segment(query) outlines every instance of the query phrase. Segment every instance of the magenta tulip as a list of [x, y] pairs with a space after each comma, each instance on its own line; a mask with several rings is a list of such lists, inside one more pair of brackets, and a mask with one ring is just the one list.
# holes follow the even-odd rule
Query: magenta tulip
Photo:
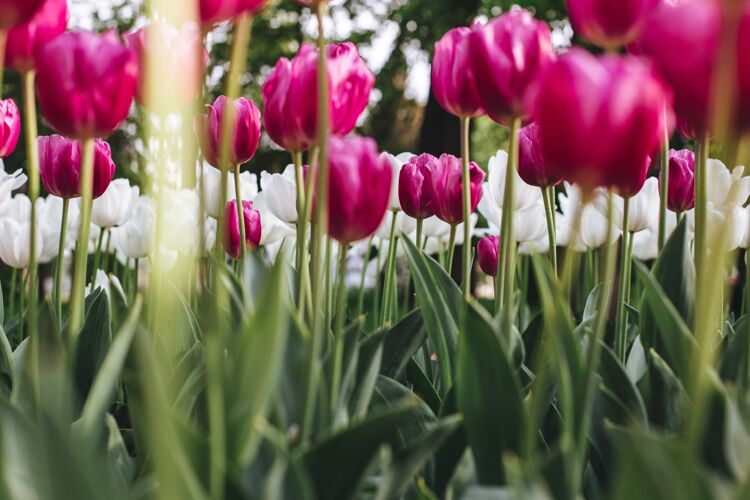
[[592, 43], [606, 49], [616, 49], [633, 41], [640, 33], [647, 18], [661, 0], [567, 0], [570, 17], [574, 30]]
[[[63, 198], [75, 198], [80, 196], [80, 173], [82, 150], [80, 142], [57, 135], [39, 137], [37, 141], [39, 150], [40, 175], [45, 188], [49, 194]], [[95, 139], [94, 144], [93, 186], [92, 190], [93, 198], [98, 198], [108, 189], [115, 172], [115, 165], [112, 159], [109, 143], [99, 139]]]
[[738, 92], [739, 97], [738, 114], [738, 121], [741, 129], [745, 131], [750, 131], [750, 2], [746, 2], [739, 26], [737, 50]]
[[5, 30], [11, 28], [28, 20], [34, 15], [37, 10], [45, 0], [0, 0], [0, 30]]
[[493, 120], [506, 124], [515, 118], [528, 116], [532, 110], [538, 80], [542, 72], [555, 59], [550, 30], [546, 23], [538, 21], [526, 10], [514, 9], [500, 16], [485, 26], [473, 28], [471, 34], [471, 69], [476, 82], [482, 106]]
[[442, 107], [451, 114], [461, 117], [477, 117], [483, 115], [484, 111], [478, 94], [477, 85], [470, 63], [471, 59], [470, 39], [471, 29], [466, 27], [460, 27], [448, 31], [436, 44], [432, 67], [432, 87], [436, 98]]
[[[317, 135], [317, 49], [309, 44], [304, 44], [292, 61], [285, 58], [279, 60], [262, 88], [265, 126], [270, 138], [284, 149], [291, 151], [304, 151], [315, 143]], [[374, 76], [360, 57], [356, 47], [352, 42], [328, 46], [327, 50], [330, 108], [330, 129], [333, 134], [343, 137], [352, 131], [369, 101], [369, 97], [374, 85]]]
[[44, 45], [65, 32], [68, 19], [68, 11], [67, 0], [45, 0], [34, 16], [27, 21], [12, 28], [7, 35], [5, 55], [5, 65], [21, 72], [29, 71], [34, 69], [34, 57], [37, 50]]
[[671, 118], [665, 115], [665, 109], [669, 109], [670, 95], [667, 88], [644, 60], [635, 56], [605, 56], [597, 58], [581, 49], [573, 49], [564, 55], [550, 68], [541, 85], [536, 114], [542, 151], [549, 166], [566, 180], [578, 183], [586, 192], [600, 186], [614, 188], [622, 197], [636, 194], [644, 184], [651, 161], [650, 154], [657, 150], [664, 136], [665, 128], [671, 127]]
[[[234, 126], [230, 144], [228, 161], [230, 170], [251, 160], [256, 153], [260, 137], [261, 127], [261, 120], [260, 111], [250, 99], [240, 98], [233, 101]], [[213, 104], [207, 106], [207, 115], [197, 115], [195, 122], [195, 128], [206, 160], [214, 167], [221, 168], [221, 142], [224, 119], [224, 109], [229, 98], [220, 95]]]
[[[225, 208], [224, 219], [227, 226], [225, 231], [223, 245], [225, 252], [235, 260], [239, 260], [241, 255], [240, 237], [241, 239], [236, 199], [226, 203]], [[251, 249], [257, 248], [260, 244], [262, 233], [261, 220], [261, 216], [258, 210], [253, 210], [253, 203], [247, 199], [242, 201], [245, 230], [245, 240], [246, 248]]]
[[549, 167], [545, 159], [541, 148], [539, 136], [539, 127], [537, 123], [533, 123], [521, 129], [519, 133], [519, 155], [518, 172], [523, 181], [532, 186], [544, 187], [553, 186], [559, 184], [562, 180], [559, 174]]
[[477, 242], [477, 258], [481, 270], [489, 276], [496, 277], [498, 269], [499, 238], [498, 236], [486, 236]]
[[409, 216], [419, 220], [428, 218], [434, 215], [429, 190], [425, 182], [426, 176], [424, 170], [426, 164], [438, 162], [437, 158], [429, 154], [421, 154], [423, 155], [413, 157], [401, 169], [399, 175], [398, 185], [399, 199], [402, 210]]
[[14, 100], [10, 99], [0, 100], [0, 158], [6, 157], [13, 153], [17, 145], [20, 136], [21, 124], [20, 112]]
[[[168, 110], [181, 109], [192, 103], [200, 92], [205, 67], [208, 61], [208, 53], [204, 47], [200, 31], [194, 23], [185, 24], [179, 29], [165, 22], [156, 21], [147, 26], [124, 36], [125, 44], [136, 53], [139, 69], [139, 83], [136, 95], [137, 101], [143, 105], [153, 104]], [[149, 64], [157, 70], [160, 83], [157, 89], [158, 94], [147, 97], [148, 80], [147, 69]]]
[[[670, 149], [669, 156], [669, 169], [667, 207], [674, 212], [683, 212], [692, 209], [695, 204], [694, 173], [695, 161], [695, 155], [692, 151], [686, 150], [675, 151]], [[663, 181], [660, 176], [660, 185]]]
[[220, 22], [225, 21], [244, 13], [248, 13], [254, 15], [261, 11], [271, 0], [200, 0], [199, 5], [199, 16], [202, 26], [208, 28]]
[[[437, 161], [426, 162], [422, 168], [433, 211], [438, 218], [449, 224], [454, 225], [464, 222], [462, 170], [462, 159], [444, 153]], [[470, 198], [471, 212], [475, 211], [482, 197], [482, 183], [485, 177], [484, 171], [475, 163], [470, 162]]]
[[138, 71], [135, 55], [121, 44], [116, 34], [112, 32], [101, 35], [81, 31], [65, 33], [39, 49], [36, 54], [37, 82], [37, 93], [42, 113], [53, 128], [67, 137], [79, 139], [104, 137], [114, 132], [127, 117], [136, 90]]
[[342, 139], [334, 136], [329, 140], [329, 160], [330, 166], [328, 220], [328, 232], [331, 237], [342, 244], [346, 244], [361, 240], [370, 236], [375, 232], [381, 223], [389, 205], [393, 176], [393, 170], [387, 157], [379, 155], [375, 141], [369, 138], [354, 136]]

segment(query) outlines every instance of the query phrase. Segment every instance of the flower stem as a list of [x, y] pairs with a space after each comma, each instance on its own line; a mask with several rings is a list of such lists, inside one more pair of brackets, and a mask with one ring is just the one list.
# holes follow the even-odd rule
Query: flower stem
[[707, 254], [707, 181], [706, 176], [710, 142], [709, 138], [706, 135], [698, 144], [698, 153], [695, 166], [695, 233], [694, 248], [696, 275], [696, 303], [700, 303], [703, 296], [705, 280], [705, 262]]
[[55, 278], [53, 292], [53, 299], [55, 303], [58, 325], [62, 327], [62, 278], [64, 262], [64, 255], [66, 239], [69, 210], [69, 198], [63, 198], [62, 215], [58, 253], [55, 268]]
[[515, 284], [515, 257], [516, 247], [514, 241], [514, 230], [513, 226], [515, 194], [515, 177], [517, 170], [519, 141], [520, 119], [516, 118], [512, 121], [510, 128], [508, 155], [508, 163], [506, 167], [505, 186], [503, 200], [500, 245], [499, 265], [498, 274], [500, 283], [499, 304], [504, 310], [505, 333], [509, 335], [512, 322], [513, 292]]
[[334, 359], [332, 375], [331, 396], [330, 404], [331, 414], [335, 418], [339, 397], [344, 348], [345, 342], [345, 315], [347, 298], [346, 283], [346, 271], [347, 263], [348, 245], [342, 244], [339, 250], [338, 281], [338, 289], [336, 297], [337, 303], [337, 310], [335, 319], [334, 334], [335, 338]]
[[470, 225], [471, 205], [470, 162], [470, 117], [461, 117], [460, 122], [461, 141], [462, 169], [462, 189], [463, 199], [464, 233], [462, 263], [462, 288], [465, 300], [468, 301], [471, 297], [471, 274], [472, 264], [471, 253], [472, 249], [471, 240], [471, 229]]
[[297, 214], [296, 268], [297, 272], [297, 295], [298, 309], [302, 317], [304, 316], [304, 309], [309, 291], [309, 264], [307, 256], [307, 231], [308, 221], [306, 215], [307, 212], [303, 170], [302, 169], [302, 152], [292, 152], [292, 157], [295, 168], [296, 200]]
[[358, 317], [362, 315], [364, 306], [364, 301], [365, 283], [369, 259], [369, 257], [372, 251], [374, 236], [371, 236], [368, 241], [366, 251], [363, 257], [363, 265], [360, 278], [360, 282], [358, 299], [357, 314]]
[[557, 276], [557, 266], [556, 243], [554, 192], [554, 186], [548, 186], [543, 188], [541, 188], [545, 211], [549, 248], [549, 254], [550, 260], [553, 270], [555, 276]]
[[625, 359], [627, 339], [627, 313], [625, 304], [628, 299], [626, 295], [628, 287], [628, 282], [630, 278], [628, 274], [629, 262], [630, 257], [628, 251], [630, 247], [630, 232], [628, 231], [629, 213], [629, 197], [625, 197], [623, 201], [624, 203], [622, 225], [623, 230], [622, 233], [620, 259], [620, 275], [616, 308], [615, 333], [614, 350], [617, 357], [624, 363]]
[[11, 273], [11, 277], [9, 293], [9, 307], [7, 313], [7, 317], [10, 318], [14, 315], [15, 311], [15, 301], [17, 294], [17, 282], [19, 271], [17, 268], [13, 268]]
[[4, 73], [4, 68], [5, 50], [7, 38], [7, 31], [0, 28], [0, 99], [2, 99], [4, 86], [3, 87]]
[[423, 224], [424, 220], [422, 218], [418, 218], [416, 224], [416, 236], [415, 243], [421, 254], [423, 251], [423, 245], [422, 241], [423, 237]]
[[244, 263], [246, 254], [246, 231], [242, 200], [240, 180], [240, 168], [238, 164], [234, 169], [235, 198], [236, 198], [238, 222], [240, 235], [240, 272], [242, 272], [242, 264]]
[[104, 236], [106, 229], [101, 227], [94, 255], [93, 263], [92, 284], [95, 280], [96, 271], [100, 268], [101, 256], [103, 246]]
[[447, 258], [445, 262], [446, 271], [447, 271], [449, 275], [452, 273], [452, 267], [454, 258], [455, 248], [455, 244], [457, 229], [457, 225], [451, 225], [450, 233], [449, 238], [448, 251]]
[[668, 198], [669, 170], [669, 131], [665, 124], [665, 135], [661, 150], [661, 165], [660, 206], [659, 222], [658, 243], [658, 250], [661, 251], [666, 241], [667, 204]]
[[389, 239], [388, 256], [386, 263], [385, 278], [383, 291], [382, 312], [381, 325], [386, 329], [390, 324], [392, 319], [391, 312], [391, 304], [394, 299], [392, 296], [393, 290], [393, 281], [395, 278], [395, 262], [397, 247], [396, 227], [397, 223], [397, 212], [393, 210], [391, 218], [391, 223]]

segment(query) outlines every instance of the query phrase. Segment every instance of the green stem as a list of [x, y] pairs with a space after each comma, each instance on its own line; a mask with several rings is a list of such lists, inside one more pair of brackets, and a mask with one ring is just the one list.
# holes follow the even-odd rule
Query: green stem
[[331, 330], [332, 322], [333, 295], [332, 284], [332, 271], [331, 267], [332, 247], [333, 240], [329, 237], [325, 237], [324, 270], [324, 289], [325, 293], [324, 316], [324, 332]]
[[447, 258], [445, 264], [446, 270], [449, 275], [452, 273], [452, 267], [454, 258], [455, 248], [455, 244], [457, 229], [457, 225], [451, 225], [450, 233], [449, 238], [448, 251]]
[[15, 312], [15, 299], [18, 293], [16, 289], [17, 287], [18, 274], [19, 272], [17, 268], [13, 268], [11, 273], [11, 277], [9, 295], [9, 305], [7, 317], [12, 318]]
[[20, 282], [19, 301], [19, 317], [17, 329], [17, 335], [20, 343], [25, 338], [24, 334], [25, 312], [25, 299], [27, 283], [28, 274], [25, 278], [22, 271]]
[[395, 262], [397, 247], [396, 229], [397, 225], [397, 212], [393, 210], [392, 214], [389, 241], [389, 246], [388, 257], [386, 262], [385, 281], [383, 290], [382, 313], [381, 324], [385, 329], [389, 326], [392, 318], [391, 314], [392, 310], [391, 303], [393, 299], [392, 295], [393, 291], [392, 283], [394, 278], [395, 270]]
[[471, 272], [472, 264], [471, 253], [472, 249], [471, 242], [471, 229], [470, 225], [471, 205], [470, 152], [470, 117], [461, 117], [460, 121], [461, 141], [462, 169], [462, 190], [463, 198], [464, 234], [462, 262], [462, 288], [465, 300], [469, 301], [471, 297]]
[[659, 227], [658, 238], [658, 249], [660, 253], [666, 240], [667, 207], [668, 195], [669, 173], [669, 130], [665, 124], [665, 134], [661, 150], [661, 166], [662, 170], [661, 174]]
[[69, 210], [69, 198], [63, 198], [62, 215], [58, 252], [55, 268], [55, 278], [53, 292], [53, 299], [55, 303], [58, 325], [62, 327], [62, 280], [64, 261], [64, 257], [67, 229]]
[[242, 202], [240, 179], [240, 167], [235, 165], [234, 171], [235, 195], [240, 237], [240, 273], [244, 262], [246, 254], [246, 230]]
[[[510, 304], [512, 300], [512, 291], [514, 284], [514, 270], [515, 260], [513, 254], [513, 209], [515, 197], [515, 174], [517, 169], [518, 155], [518, 133], [520, 129], [521, 121], [517, 118], [512, 120], [509, 132], [508, 163], [506, 167], [505, 186], [504, 190], [500, 232], [500, 243], [498, 265], [498, 287], [496, 291], [496, 300], [498, 311]], [[506, 315], [510, 321], [510, 311], [508, 310]]]
[[104, 247], [102, 270], [106, 273], [108, 273], [109, 267], [109, 263], [111, 252], [111, 245], [112, 229], [107, 229], [107, 236], [106, 243]]
[[374, 305], [374, 315], [376, 322], [380, 321], [382, 306], [382, 293], [381, 295], [382, 288], [380, 276], [382, 261], [384, 240], [380, 237], [378, 245], [378, 253], [376, 263], [376, 270], [377, 270], [375, 286], [374, 297], [375, 304]]
[[303, 314], [306, 298], [305, 285], [308, 281], [309, 265], [306, 258], [306, 247], [307, 225], [305, 218], [305, 198], [304, 179], [302, 167], [302, 152], [296, 151], [291, 153], [295, 169], [295, 176], [297, 219], [296, 261], [297, 281], [297, 288], [296, 293], [298, 309]]
[[625, 307], [627, 284], [629, 277], [627, 274], [629, 255], [628, 256], [629, 240], [629, 233], [628, 229], [629, 217], [629, 197], [624, 197], [623, 202], [622, 235], [620, 257], [620, 275], [618, 291], [618, 295], [616, 303], [615, 337], [614, 346], [615, 353], [620, 360], [624, 363], [625, 359], [625, 353], [627, 340], [626, 336], [627, 324], [627, 312]]
[[346, 289], [346, 271], [347, 263], [348, 245], [342, 244], [339, 251], [338, 279], [337, 302], [337, 308], [334, 331], [335, 341], [334, 362], [333, 366], [330, 405], [331, 413], [335, 418], [339, 397], [344, 349], [345, 343], [345, 316], [347, 296]]
[[133, 282], [133, 292], [134, 290], [133, 300], [138, 295], [139, 291], [139, 267], [140, 259], [136, 258], [135, 261], [134, 265]]
[[100, 268], [102, 248], [103, 248], [104, 235], [107, 229], [104, 228], [100, 228], [100, 233], [97, 241], [97, 245], [95, 250], [93, 262], [92, 283], [95, 281], [96, 271]]
[[364, 306], [364, 299], [365, 283], [369, 258], [373, 246], [374, 236], [371, 236], [368, 241], [367, 248], [363, 258], [363, 267], [361, 273], [358, 299], [357, 314], [358, 317], [362, 315]]
[[2, 99], [3, 94], [4, 70], [4, 64], [5, 52], [7, 37], [7, 31], [3, 29], [0, 29], [0, 99]]
[[[750, 310], [750, 249], [745, 251], [745, 263], [746, 267], [745, 272], [745, 299], [744, 303], [745, 313], [746, 315]], [[750, 341], [745, 341], [746, 349], [744, 362], [745, 376], [739, 380], [744, 387], [746, 389], [750, 388]], [[750, 321], [746, 321], [746, 335], [749, 340], [750, 338]]]
[[549, 248], [549, 254], [550, 260], [553, 270], [555, 276], [557, 276], [557, 266], [555, 220], [554, 191], [554, 186], [548, 186], [543, 188], [541, 188], [545, 211]]
[[703, 297], [705, 281], [705, 262], [707, 254], [707, 181], [706, 176], [710, 142], [709, 138], [706, 136], [698, 143], [698, 153], [695, 166], [695, 232], [694, 249], [696, 273], [696, 303], [700, 303]]
[[415, 244], [420, 251], [420, 253], [423, 252], [423, 241], [422, 243], [423, 235], [423, 224], [424, 220], [422, 218], [418, 218], [416, 224], [416, 235]]

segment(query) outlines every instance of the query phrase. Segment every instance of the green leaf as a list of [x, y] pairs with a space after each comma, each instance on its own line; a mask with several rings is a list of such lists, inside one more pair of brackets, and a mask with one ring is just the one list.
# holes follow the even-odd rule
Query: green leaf
[[74, 375], [75, 384], [80, 400], [85, 401], [95, 377], [111, 343], [112, 337], [109, 300], [104, 289], [98, 288], [87, 297], [86, 301], [89, 305], [83, 326], [77, 338], [77, 343], [75, 348]]
[[689, 404], [687, 396], [680, 381], [665, 361], [652, 349], [647, 354], [648, 369], [646, 378], [646, 403], [649, 419], [652, 425], [670, 431], [676, 431], [680, 429], [689, 408]]
[[372, 395], [376, 385], [379, 374], [381, 370], [383, 350], [383, 344], [386, 333], [381, 334], [374, 334], [361, 341], [359, 345], [359, 351], [357, 364], [356, 380], [353, 397], [351, 399], [351, 413], [354, 418], [364, 418], [369, 407]]
[[431, 382], [418, 363], [412, 358], [407, 364], [407, 381], [413, 385], [414, 392], [429, 405], [433, 412], [438, 413], [442, 403], [441, 399]]
[[386, 332], [383, 347], [381, 374], [389, 377], [398, 379], [403, 373], [410, 359], [423, 343], [426, 336], [425, 330], [422, 326], [423, 322], [420, 309], [416, 309], [408, 314], [397, 324]]
[[602, 345], [599, 373], [606, 387], [621, 401], [632, 418], [637, 421], [643, 423], [648, 423], [645, 406], [641, 394], [629, 378], [624, 368], [612, 350], [607, 345]]
[[478, 478], [482, 484], [502, 484], [506, 481], [501, 460], [504, 453], [510, 451], [518, 453], [520, 449], [525, 410], [520, 384], [512, 367], [508, 352], [491, 325], [492, 319], [485, 316], [476, 306], [468, 304], [459, 344], [457, 378], [457, 393], [458, 407], [464, 415], [464, 427], [476, 464]]
[[[445, 492], [452, 478], [461, 459], [464, 455], [467, 446], [465, 433], [463, 427], [459, 426], [440, 448], [435, 454], [434, 467], [434, 478], [432, 486], [436, 494], [441, 498], [445, 497]], [[444, 418], [458, 413], [458, 409], [456, 401], [456, 387], [455, 385], [448, 394], [440, 410], [439, 418]]]
[[379, 375], [373, 397], [372, 411], [378, 411], [383, 407], [393, 408], [402, 406], [407, 403], [416, 405], [417, 409], [411, 419], [401, 425], [398, 430], [398, 441], [402, 447], [406, 446], [418, 436], [434, 425], [437, 420], [435, 414], [427, 404], [413, 392], [403, 385], [392, 379]]
[[307, 466], [310, 478], [314, 481], [317, 498], [329, 500], [346, 500], [353, 497], [369, 466], [375, 458], [380, 447], [394, 438], [394, 433], [399, 426], [413, 417], [418, 408], [415, 404], [408, 404], [384, 410], [363, 421], [319, 441], [315, 446], [300, 453], [297, 458]]
[[13, 353], [8, 339], [2, 326], [2, 322], [0, 320], [0, 398], [9, 399], [13, 388], [14, 372], [14, 368]]

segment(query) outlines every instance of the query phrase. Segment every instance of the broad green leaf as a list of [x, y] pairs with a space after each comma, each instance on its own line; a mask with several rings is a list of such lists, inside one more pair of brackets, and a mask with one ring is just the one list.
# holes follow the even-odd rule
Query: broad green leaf
[[106, 292], [99, 287], [86, 298], [88, 304], [86, 316], [83, 326], [78, 335], [75, 349], [74, 374], [76, 389], [81, 400], [85, 402], [92, 384], [108, 350], [112, 339], [110, 305]]
[[429, 405], [433, 412], [438, 413], [442, 403], [441, 399], [431, 382], [417, 362], [412, 359], [407, 363], [406, 374], [406, 379], [413, 387], [415, 393]]
[[360, 342], [359, 346], [358, 363], [356, 375], [356, 382], [353, 397], [350, 404], [352, 417], [359, 419], [365, 417], [370, 404], [371, 398], [381, 369], [384, 346], [383, 345], [385, 333], [372, 335]]
[[383, 347], [383, 355], [381, 373], [386, 376], [398, 379], [403, 373], [410, 359], [423, 343], [426, 335], [425, 330], [422, 325], [422, 320], [421, 311], [417, 309], [406, 315], [401, 321], [386, 332]]
[[670, 431], [676, 431], [680, 429], [689, 407], [688, 399], [681, 383], [668, 364], [652, 349], [648, 352], [647, 357], [648, 370], [645, 379], [646, 393], [645, 398], [649, 419], [652, 425]]
[[[434, 475], [431, 486], [435, 492], [439, 497], [443, 498], [446, 490], [467, 447], [466, 436], [463, 426], [459, 426], [440, 448], [435, 454], [434, 465]], [[441, 406], [439, 417], [444, 418], [458, 413], [458, 409], [456, 401], [456, 386], [454, 385]]]
[[10, 344], [0, 321], [0, 398], [9, 399], [12, 391], [14, 378], [14, 368], [13, 353]]
[[436, 415], [427, 404], [413, 392], [403, 385], [396, 381], [387, 377], [379, 376], [373, 396], [373, 402], [371, 411], [378, 411], [383, 407], [399, 407], [407, 403], [416, 405], [417, 409], [412, 417], [398, 428], [398, 442], [401, 446], [405, 446], [436, 423]]
[[602, 351], [599, 369], [599, 374], [602, 378], [605, 385], [623, 404], [632, 418], [639, 422], [644, 423], [648, 422], [645, 406], [641, 394], [629, 378], [624, 368], [612, 350], [607, 345], [602, 345]]

